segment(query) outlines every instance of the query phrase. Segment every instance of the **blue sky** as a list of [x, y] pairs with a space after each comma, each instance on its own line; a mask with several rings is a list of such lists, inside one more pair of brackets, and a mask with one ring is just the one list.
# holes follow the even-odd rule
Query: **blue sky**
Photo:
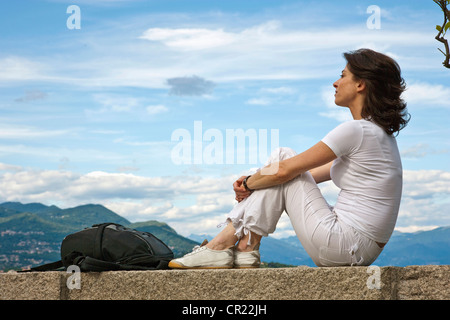
[[[263, 155], [251, 162], [251, 155], [270, 152], [272, 137], [281, 146], [288, 146], [300, 152], [313, 145], [340, 123], [351, 118], [348, 110], [333, 105], [333, 84], [346, 64], [341, 53], [363, 47], [372, 48], [394, 57], [399, 63], [408, 86], [405, 97], [412, 120], [397, 138], [403, 161], [405, 183], [397, 230], [404, 231], [424, 230], [450, 224], [446, 208], [449, 204], [450, 184], [449, 145], [450, 71], [442, 66], [443, 56], [437, 48], [444, 49], [435, 39], [435, 26], [443, 21], [439, 7], [431, 0], [401, 1], [233, 1], [123, 1], [119, 0], [83, 1], [48, 0], [30, 1], [19, 0], [0, 2], [0, 201], [39, 202], [67, 207], [88, 203], [100, 203], [132, 221], [157, 220], [167, 222], [183, 235], [194, 233], [217, 233], [216, 226], [233, 206], [232, 182], [249, 169], [262, 165]], [[227, 149], [227, 132], [241, 130], [257, 135], [256, 142]], [[374, 12], [366, 10], [371, 4], [380, 8], [380, 28], [369, 28], [367, 22]], [[287, 218], [283, 216], [275, 235], [281, 237], [294, 234]], [[186, 154], [182, 164], [176, 154], [181, 142], [190, 144], [191, 155]], [[337, 191], [330, 182], [322, 186], [324, 195], [333, 203]], [[76, 4], [81, 11], [76, 21], [67, 8]], [[79, 30], [67, 27], [71, 24], [80, 21]], [[237, 154], [246, 154], [244, 161], [239, 161]]]

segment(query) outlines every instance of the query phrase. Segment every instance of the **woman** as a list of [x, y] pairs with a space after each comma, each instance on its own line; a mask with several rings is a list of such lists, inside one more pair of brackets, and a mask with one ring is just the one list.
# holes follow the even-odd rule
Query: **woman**
[[[278, 149], [271, 157], [267, 166], [253, 175], [239, 178], [233, 185], [238, 203], [229, 214], [226, 227], [211, 241], [196, 248], [190, 253], [181, 258], [172, 260], [168, 266], [172, 268], [236, 268], [258, 267], [260, 263], [259, 246], [262, 237], [274, 232], [281, 214], [286, 211], [297, 235], [306, 251], [317, 266], [369, 265], [375, 261], [392, 234], [398, 214], [402, 188], [402, 165], [394, 134], [398, 133], [409, 121], [405, 102], [400, 98], [405, 86], [399, 65], [388, 56], [368, 49], [362, 49], [344, 54], [347, 64], [340, 78], [333, 85], [336, 90], [335, 103], [350, 110], [353, 120], [339, 125], [314, 146], [297, 156], [293, 150], [285, 148]], [[329, 206], [319, 190], [317, 184], [331, 179], [341, 190], [334, 208]]]

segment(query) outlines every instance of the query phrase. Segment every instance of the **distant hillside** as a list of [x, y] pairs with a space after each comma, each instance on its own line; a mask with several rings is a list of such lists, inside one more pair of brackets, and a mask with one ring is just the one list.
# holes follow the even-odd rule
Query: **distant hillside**
[[18, 212], [25, 212], [34, 213], [40, 217], [40, 218], [49, 220], [66, 225], [76, 230], [101, 222], [112, 222], [124, 225], [131, 223], [128, 220], [122, 217], [101, 205], [91, 204], [84, 205], [73, 208], [61, 209], [54, 205], [48, 206], [38, 203], [23, 204], [18, 202], [7, 202], [0, 204], [0, 207]]
[[194, 246], [200, 243], [184, 237], [180, 235], [173, 229], [165, 223], [160, 222], [156, 221], [147, 221], [145, 222], [134, 223], [127, 226], [130, 228], [151, 233], [157, 237], [165, 242], [172, 250], [175, 256], [178, 257], [183, 255], [191, 251]]
[[394, 232], [390, 240], [374, 264], [381, 266], [393, 265], [396, 266], [421, 265], [446, 265], [450, 264], [450, 227], [442, 227], [427, 231], [421, 231], [413, 233], [408, 233]]
[[197, 243], [180, 235], [165, 223], [154, 221], [150, 221], [132, 224], [126, 219], [101, 205], [89, 204], [67, 209], [61, 209], [55, 206], [48, 206], [38, 203], [23, 204], [18, 202], [5, 202], [0, 205], [0, 270], [17, 269], [29, 266], [34, 266], [58, 260], [60, 259], [60, 246], [63, 238], [67, 235], [98, 223], [111, 222], [120, 224], [138, 230], [150, 232], [167, 244], [173, 251], [175, 256], [180, 256], [190, 251]]
[[[391, 238], [376, 261], [372, 264], [380, 266], [400, 266], [402, 267], [410, 265], [445, 265], [450, 264], [450, 227], [441, 227], [433, 230], [409, 233], [394, 232]], [[287, 242], [293, 246], [295, 246], [305, 254], [306, 254], [302, 247], [296, 235], [288, 238], [279, 240]], [[304, 265], [313, 265], [311, 259], [310, 262]], [[303, 258], [305, 255], [299, 255], [299, 258]], [[282, 262], [287, 260], [276, 260]], [[272, 255], [269, 251], [267, 254]]]

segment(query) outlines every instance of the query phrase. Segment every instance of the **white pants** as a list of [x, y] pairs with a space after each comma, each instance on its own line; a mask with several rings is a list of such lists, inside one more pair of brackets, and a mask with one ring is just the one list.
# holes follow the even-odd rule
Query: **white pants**
[[[284, 184], [264, 189], [254, 191], [250, 196], [236, 205], [228, 215], [227, 221], [233, 223], [238, 239], [250, 231], [262, 236], [267, 236], [275, 231], [279, 219], [284, 210], [288, 214], [296, 234], [306, 251], [317, 266], [371, 265], [383, 250], [374, 241], [362, 235], [358, 231], [342, 222], [324, 198], [310, 173], [307, 172]], [[285, 159], [295, 156], [296, 152], [288, 148], [278, 148], [271, 156], [268, 163]]]

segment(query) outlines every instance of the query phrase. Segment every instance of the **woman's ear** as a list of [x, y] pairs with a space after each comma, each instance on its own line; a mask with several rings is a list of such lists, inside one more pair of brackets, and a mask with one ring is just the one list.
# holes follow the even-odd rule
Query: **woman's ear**
[[356, 88], [358, 93], [362, 93], [366, 88], [366, 85], [364, 80], [362, 79], [357, 81], [357, 85]]

